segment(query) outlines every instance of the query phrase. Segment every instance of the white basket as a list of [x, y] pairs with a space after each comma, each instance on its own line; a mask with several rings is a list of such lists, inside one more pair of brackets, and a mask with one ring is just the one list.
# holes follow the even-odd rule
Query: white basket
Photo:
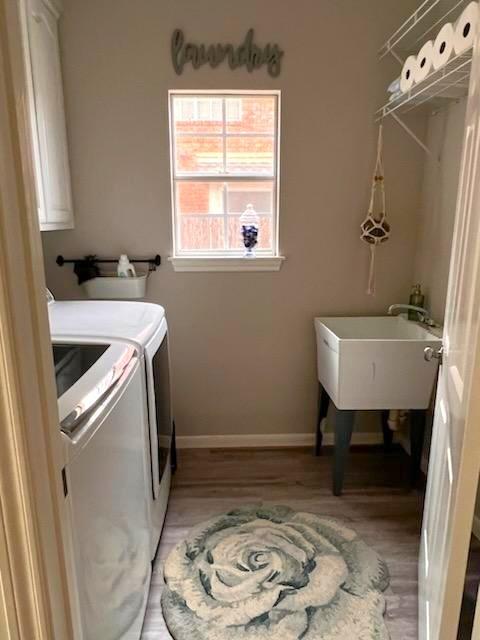
[[120, 277], [113, 275], [100, 276], [89, 280], [85, 282], [81, 285], [88, 298], [97, 299], [136, 299], [145, 297], [148, 274], [144, 274], [136, 277]]

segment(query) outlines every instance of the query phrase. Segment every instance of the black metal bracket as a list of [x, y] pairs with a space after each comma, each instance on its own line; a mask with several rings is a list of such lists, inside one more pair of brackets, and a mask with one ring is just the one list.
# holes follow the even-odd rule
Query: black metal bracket
[[[74, 273], [77, 275], [79, 284], [100, 275], [98, 264], [116, 264], [119, 259], [107, 258], [100, 258], [95, 255], [87, 255], [82, 258], [65, 259], [63, 255], [58, 255], [56, 259], [56, 264], [61, 267], [65, 264], [74, 264]], [[151, 258], [138, 258], [128, 259], [132, 263], [143, 263], [149, 265], [149, 272], [156, 271], [157, 267], [161, 265], [161, 256], [158, 254]]]

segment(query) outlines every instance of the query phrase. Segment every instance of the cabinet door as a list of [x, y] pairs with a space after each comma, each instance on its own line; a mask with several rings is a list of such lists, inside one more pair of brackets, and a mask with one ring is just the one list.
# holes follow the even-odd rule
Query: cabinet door
[[33, 95], [33, 111], [34, 135], [37, 144], [35, 162], [39, 216], [41, 230], [69, 228], [73, 227], [73, 217], [68, 153], [58, 39], [57, 18], [42, 0], [27, 0], [27, 24]]

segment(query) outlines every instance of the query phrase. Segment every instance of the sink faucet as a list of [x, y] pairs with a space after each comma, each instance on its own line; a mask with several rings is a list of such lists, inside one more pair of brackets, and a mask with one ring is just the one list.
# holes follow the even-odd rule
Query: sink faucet
[[419, 322], [431, 327], [435, 325], [434, 321], [432, 319], [429, 314], [428, 310], [422, 307], [406, 304], [392, 304], [388, 309], [388, 315], [393, 315], [395, 311], [404, 310], [408, 311], [409, 310], [416, 311], [418, 314]]

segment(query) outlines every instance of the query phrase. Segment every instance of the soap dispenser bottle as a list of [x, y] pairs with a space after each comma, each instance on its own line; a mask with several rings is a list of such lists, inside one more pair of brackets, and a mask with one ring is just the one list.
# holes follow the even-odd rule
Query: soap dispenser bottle
[[[420, 284], [415, 284], [412, 288], [411, 294], [409, 300], [409, 304], [415, 306], [424, 308], [424, 303], [425, 297], [422, 292]], [[418, 320], [418, 312], [409, 309], [408, 314], [408, 319], [414, 321]]]
[[120, 277], [136, 277], [136, 273], [134, 267], [130, 262], [126, 254], [121, 254], [118, 262], [117, 269], [117, 275]]

